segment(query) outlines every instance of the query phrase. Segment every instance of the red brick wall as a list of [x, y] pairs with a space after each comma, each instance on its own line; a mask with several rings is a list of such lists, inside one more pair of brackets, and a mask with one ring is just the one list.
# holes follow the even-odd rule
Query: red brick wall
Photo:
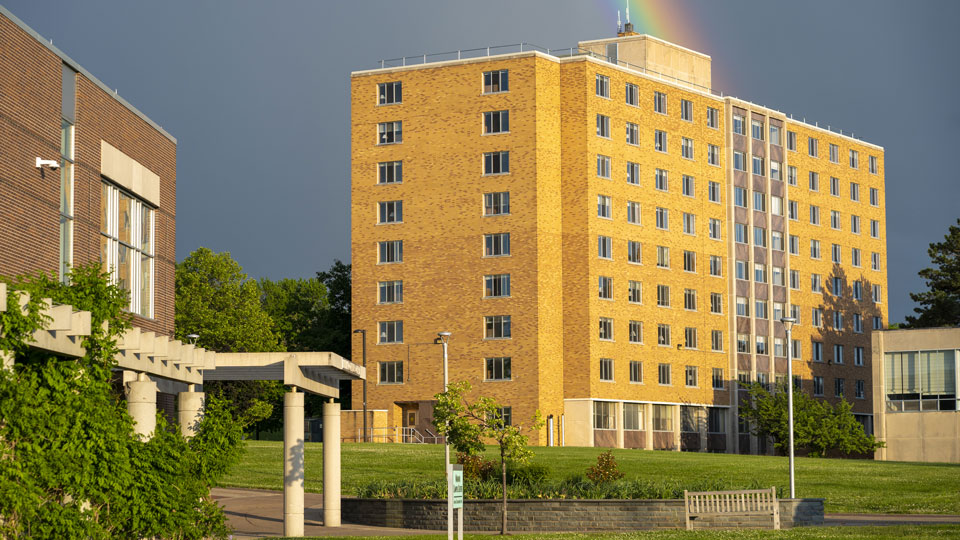
[[[59, 206], [60, 174], [58, 170], [35, 168], [35, 158], [58, 159], [60, 147], [61, 59], [7, 18], [0, 15], [0, 275], [14, 275], [39, 271], [57, 271], [59, 256]], [[79, 73], [77, 82], [75, 138], [74, 243], [74, 264], [81, 264], [99, 260], [100, 164], [100, 140], [104, 140], [160, 176], [160, 205], [156, 213], [156, 225], [154, 319], [135, 318], [135, 324], [147, 330], [169, 335], [173, 333], [176, 193], [176, 144], [83, 75]]]

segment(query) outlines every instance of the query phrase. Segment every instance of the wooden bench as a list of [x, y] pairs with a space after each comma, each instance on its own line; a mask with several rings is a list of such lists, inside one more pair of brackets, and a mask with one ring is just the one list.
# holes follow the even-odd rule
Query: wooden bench
[[780, 519], [779, 504], [776, 493], [776, 487], [768, 489], [758, 490], [724, 491], [710, 492], [692, 492], [684, 491], [684, 502], [686, 526], [686, 530], [693, 530], [693, 518], [705, 516], [752, 515], [770, 515], [773, 519], [773, 529], [780, 530]]

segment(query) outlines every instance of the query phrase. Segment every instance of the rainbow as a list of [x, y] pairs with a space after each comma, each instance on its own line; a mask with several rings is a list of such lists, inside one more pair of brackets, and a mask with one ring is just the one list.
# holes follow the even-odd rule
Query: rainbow
[[602, 0], [609, 12], [609, 18], [612, 27], [619, 9], [622, 23], [626, 22], [626, 9], [629, 5], [630, 19], [636, 32], [648, 34], [709, 55], [703, 46], [702, 39], [704, 32], [699, 31], [697, 26], [698, 18], [691, 12], [687, 3], [680, 0]]

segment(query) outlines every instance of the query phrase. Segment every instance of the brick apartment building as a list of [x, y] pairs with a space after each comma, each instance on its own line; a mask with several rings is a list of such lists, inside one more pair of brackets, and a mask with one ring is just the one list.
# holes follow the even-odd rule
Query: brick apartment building
[[172, 336], [174, 323], [174, 278], [176, 230], [176, 139], [0, 5], [0, 275], [10, 276], [41, 271], [57, 271], [63, 280], [72, 265], [101, 261], [110, 266], [118, 283], [130, 292], [134, 325], [160, 335]]
[[[450, 381], [470, 380], [475, 394], [497, 398], [515, 423], [527, 423], [537, 409], [552, 421], [532, 439], [536, 443], [753, 453], [770, 451], [764, 441], [751, 437], [738, 422], [738, 381], [785, 381], [788, 350], [799, 387], [829, 402], [847, 398], [869, 431], [872, 421], [870, 333], [887, 321], [883, 148], [794, 119], [778, 111], [712, 92], [709, 56], [629, 30], [612, 39], [589, 41], [561, 54], [534, 50], [395, 66], [351, 74], [353, 327], [367, 330], [370, 422], [384, 433], [404, 429], [412, 436], [430, 435], [433, 395], [442, 389], [442, 360], [436, 332], [449, 331]], [[779, 319], [790, 314], [798, 319], [791, 344]], [[361, 336], [355, 336], [353, 358], [360, 358]]]

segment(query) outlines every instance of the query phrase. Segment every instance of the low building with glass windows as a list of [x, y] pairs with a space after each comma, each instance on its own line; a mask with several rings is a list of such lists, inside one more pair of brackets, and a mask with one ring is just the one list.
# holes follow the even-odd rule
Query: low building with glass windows
[[887, 445], [876, 451], [876, 459], [902, 461], [951, 462], [960, 463], [960, 403], [957, 391], [960, 383], [960, 328], [933, 328], [909, 330], [889, 330], [873, 333], [873, 375], [875, 422], [876, 437]]

